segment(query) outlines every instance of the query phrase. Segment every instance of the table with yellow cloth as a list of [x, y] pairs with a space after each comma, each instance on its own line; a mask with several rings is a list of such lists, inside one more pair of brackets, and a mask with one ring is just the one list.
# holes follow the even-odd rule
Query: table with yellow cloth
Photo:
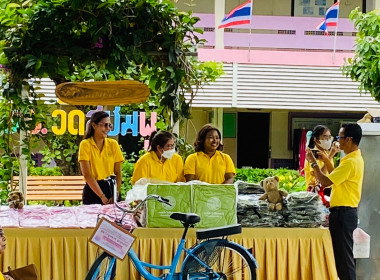
[[[247, 248], [253, 248], [253, 253], [259, 265], [258, 274], [258, 279], [265, 280], [287, 279], [291, 280], [300, 279], [315, 279], [319, 280], [337, 279], [331, 240], [328, 229], [270, 228], [243, 228], [242, 234], [231, 236], [230, 240], [241, 244]], [[97, 253], [97, 247], [88, 242], [93, 229], [48, 229], [4, 228], [7, 239], [7, 248], [0, 260], [2, 271], [7, 271], [7, 267], [17, 268], [32, 263], [36, 265], [39, 271], [41, 280], [83, 280]], [[133, 232], [137, 238], [133, 248], [143, 261], [158, 264], [170, 264], [176, 248], [182, 235], [183, 229], [178, 228], [174, 229], [138, 228]], [[124, 261], [117, 264], [117, 279], [141, 279], [127, 257]], [[187, 247], [193, 245], [196, 241], [194, 229], [189, 229]], [[159, 275], [160, 271], [156, 271], [154, 275]]]

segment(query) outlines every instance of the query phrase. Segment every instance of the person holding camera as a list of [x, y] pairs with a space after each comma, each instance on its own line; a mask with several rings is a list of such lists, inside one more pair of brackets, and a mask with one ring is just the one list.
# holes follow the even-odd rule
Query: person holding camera
[[[362, 135], [362, 130], [359, 124], [353, 123], [346, 123], [341, 126], [337, 140], [339, 141], [340, 147], [346, 155], [341, 160], [338, 167], [332, 170], [330, 174], [326, 176], [322, 171], [318, 164], [316, 159], [310, 149], [307, 150], [306, 157], [314, 171], [316, 179], [324, 186], [327, 187], [331, 186], [332, 191], [330, 205], [329, 228], [333, 246], [335, 261], [339, 279], [344, 280], [356, 280], [356, 272], [355, 261], [353, 255], [353, 232], [357, 227], [358, 219], [357, 212], [357, 208], [361, 198], [364, 173], [364, 160], [359, 149], [359, 145]], [[331, 162], [325, 157], [324, 162], [327, 167], [332, 169]]]
[[[333, 157], [340, 151], [339, 146], [337, 142], [333, 143], [333, 138], [330, 129], [326, 126], [322, 125], [318, 125], [314, 127], [312, 133], [311, 138], [309, 142], [308, 147], [313, 153], [317, 163], [324, 175], [328, 175], [333, 169], [334, 164], [333, 161]], [[325, 198], [325, 194], [329, 196], [330, 191], [324, 188], [327, 187], [322, 185], [315, 176], [315, 173], [309, 162], [306, 159], [304, 169], [306, 182], [308, 187], [307, 190], [313, 192], [318, 193], [320, 196], [324, 205], [329, 206]], [[328, 161], [332, 164], [325, 164], [324, 161]]]

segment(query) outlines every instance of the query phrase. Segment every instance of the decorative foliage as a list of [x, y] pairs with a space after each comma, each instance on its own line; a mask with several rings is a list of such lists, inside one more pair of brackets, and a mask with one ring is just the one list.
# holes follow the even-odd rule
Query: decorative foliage
[[373, 97], [378, 101], [380, 101], [380, 59], [379, 55], [380, 47], [380, 13], [376, 10], [366, 13], [360, 12], [358, 7], [351, 12], [349, 17], [354, 23], [355, 28], [358, 32], [356, 38], [356, 45], [354, 57], [348, 59], [342, 69], [344, 74], [349, 77], [354, 81], [360, 82], [360, 91], [364, 90], [370, 92]]
[[247, 182], [254, 183], [258, 183], [268, 177], [278, 176], [280, 180], [279, 184], [279, 188], [285, 190], [290, 193], [295, 192], [301, 191], [305, 191], [307, 187], [306, 188], [306, 183], [305, 178], [301, 176], [296, 170], [291, 170], [286, 168], [274, 169], [269, 169], [247, 168], [243, 168], [241, 169], [237, 169], [236, 180], [241, 180]]

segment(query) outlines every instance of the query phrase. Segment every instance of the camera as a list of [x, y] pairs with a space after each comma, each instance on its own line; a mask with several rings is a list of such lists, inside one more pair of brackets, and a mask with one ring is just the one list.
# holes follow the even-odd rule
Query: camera
[[318, 158], [320, 156], [318, 154], [319, 150], [311, 150], [315, 158]]

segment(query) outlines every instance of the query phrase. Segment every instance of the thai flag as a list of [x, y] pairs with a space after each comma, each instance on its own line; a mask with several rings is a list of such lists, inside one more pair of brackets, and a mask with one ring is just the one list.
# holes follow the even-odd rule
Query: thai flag
[[245, 3], [240, 5], [232, 10], [222, 21], [220, 26], [217, 28], [223, 28], [231, 26], [246, 24], [250, 24], [251, 22], [252, 6], [252, 0], [250, 0]]
[[324, 20], [318, 25], [317, 25], [316, 29], [323, 31], [327, 34], [328, 34], [327, 29], [327, 27], [332, 26], [337, 26], [338, 22], [339, 8], [339, 2], [337, 2], [334, 4], [326, 11]]

